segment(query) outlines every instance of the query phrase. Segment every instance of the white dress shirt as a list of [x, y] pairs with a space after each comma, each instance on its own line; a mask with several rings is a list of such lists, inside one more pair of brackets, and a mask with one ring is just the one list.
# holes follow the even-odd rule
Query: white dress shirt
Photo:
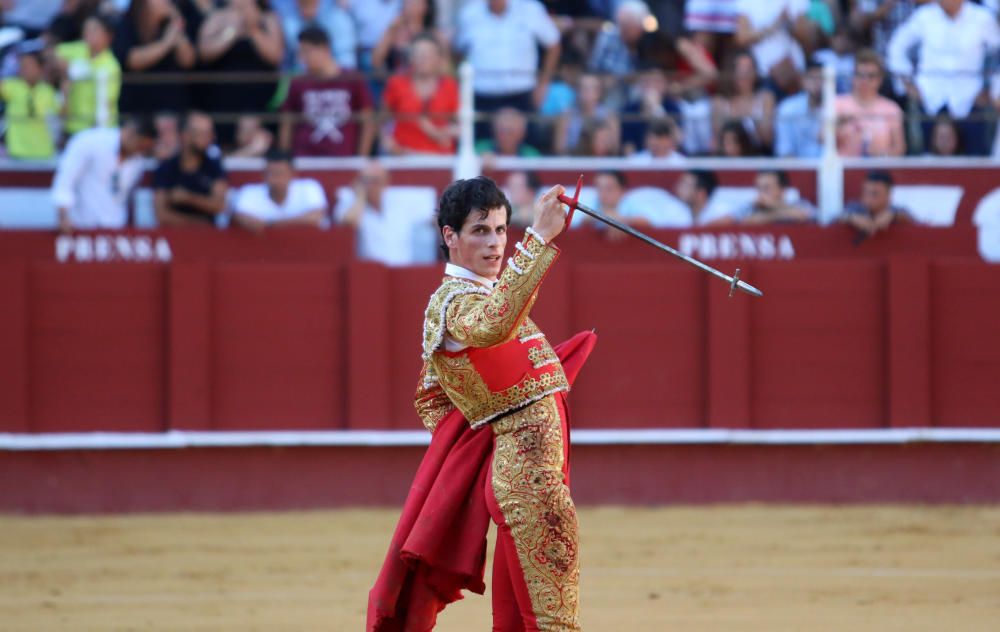
[[280, 204], [274, 201], [269, 192], [268, 186], [263, 183], [249, 184], [242, 187], [233, 205], [236, 212], [254, 217], [266, 222], [271, 222], [294, 218], [313, 211], [327, 209], [327, 200], [323, 188], [316, 180], [308, 178], [291, 180], [284, 201]]
[[[435, 212], [433, 195], [428, 198], [412, 188], [390, 186], [383, 191], [380, 211], [367, 204], [361, 214], [356, 231], [357, 256], [365, 260], [377, 261], [389, 266], [406, 266], [424, 262], [433, 257], [433, 252], [437, 244], [437, 235], [434, 223]], [[346, 188], [340, 190], [335, 217], [341, 223], [355, 200], [352, 189]]]
[[979, 93], [984, 88], [983, 67], [988, 53], [1000, 46], [1000, 32], [995, 17], [987, 10], [966, 0], [954, 18], [949, 17], [936, 1], [918, 8], [894, 33], [888, 45], [888, 67], [892, 73], [907, 76], [914, 75], [914, 67], [909, 55], [911, 48], [918, 47], [919, 68], [914, 82], [920, 91], [925, 112], [934, 115], [946, 106], [951, 115], [957, 118], [964, 118], [969, 114]]
[[534, 89], [537, 83], [538, 61], [537, 44], [548, 48], [560, 42], [559, 31], [541, 3], [536, 0], [508, 0], [507, 8], [501, 16], [490, 11], [485, 0], [479, 0], [464, 9], [461, 14], [455, 43], [457, 48], [466, 53], [474, 71], [474, 92], [484, 95], [504, 95], [526, 92]]
[[116, 128], [93, 128], [76, 133], [67, 145], [57, 167], [52, 187], [53, 202], [57, 208], [66, 207], [73, 227], [84, 229], [105, 228], [116, 229], [127, 225], [129, 196], [141, 178], [144, 170], [143, 158], [137, 155], [122, 161], [120, 157], [120, 131]]

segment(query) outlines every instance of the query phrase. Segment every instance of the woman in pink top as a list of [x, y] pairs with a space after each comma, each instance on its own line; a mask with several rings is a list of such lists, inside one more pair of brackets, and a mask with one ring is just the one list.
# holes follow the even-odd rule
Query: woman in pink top
[[839, 96], [835, 102], [837, 117], [837, 144], [840, 155], [852, 157], [867, 156], [902, 156], [906, 151], [902, 110], [895, 102], [879, 95], [878, 90], [884, 78], [884, 68], [881, 58], [873, 50], [858, 51], [855, 60], [855, 71], [851, 94]]

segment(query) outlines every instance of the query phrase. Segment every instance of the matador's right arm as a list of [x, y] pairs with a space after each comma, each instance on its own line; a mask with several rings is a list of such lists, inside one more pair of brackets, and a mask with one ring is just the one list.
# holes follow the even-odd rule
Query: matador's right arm
[[533, 230], [529, 229], [524, 239], [516, 244], [514, 254], [501, 274], [495, 287], [487, 294], [470, 293], [457, 296], [449, 305], [446, 312], [446, 333], [452, 341], [466, 347], [489, 347], [506, 341], [513, 337], [526, 317], [537, 296], [539, 286], [559, 254], [559, 250], [553, 245], [548, 245]]

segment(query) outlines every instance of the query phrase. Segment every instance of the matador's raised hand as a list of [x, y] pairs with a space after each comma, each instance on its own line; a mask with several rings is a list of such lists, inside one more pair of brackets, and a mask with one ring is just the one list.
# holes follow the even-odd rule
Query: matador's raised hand
[[550, 242], [564, 230], [566, 225], [566, 216], [558, 196], [565, 194], [565, 188], [560, 185], [555, 185], [535, 202], [532, 229], [548, 243]]

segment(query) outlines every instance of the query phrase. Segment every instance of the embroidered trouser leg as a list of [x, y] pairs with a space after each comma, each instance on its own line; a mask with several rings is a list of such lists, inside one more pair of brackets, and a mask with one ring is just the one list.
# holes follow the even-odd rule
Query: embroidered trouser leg
[[491, 475], [485, 490], [492, 517], [498, 526], [497, 544], [502, 566], [511, 580], [508, 584], [494, 572], [494, 591], [501, 587], [493, 608], [505, 619], [509, 619], [511, 590], [521, 618], [521, 629], [503, 621], [494, 622], [507, 626], [496, 629], [547, 632], [571, 632], [579, 630], [579, 573], [577, 516], [568, 487], [568, 445], [562, 396], [546, 398], [491, 424], [495, 436]]

